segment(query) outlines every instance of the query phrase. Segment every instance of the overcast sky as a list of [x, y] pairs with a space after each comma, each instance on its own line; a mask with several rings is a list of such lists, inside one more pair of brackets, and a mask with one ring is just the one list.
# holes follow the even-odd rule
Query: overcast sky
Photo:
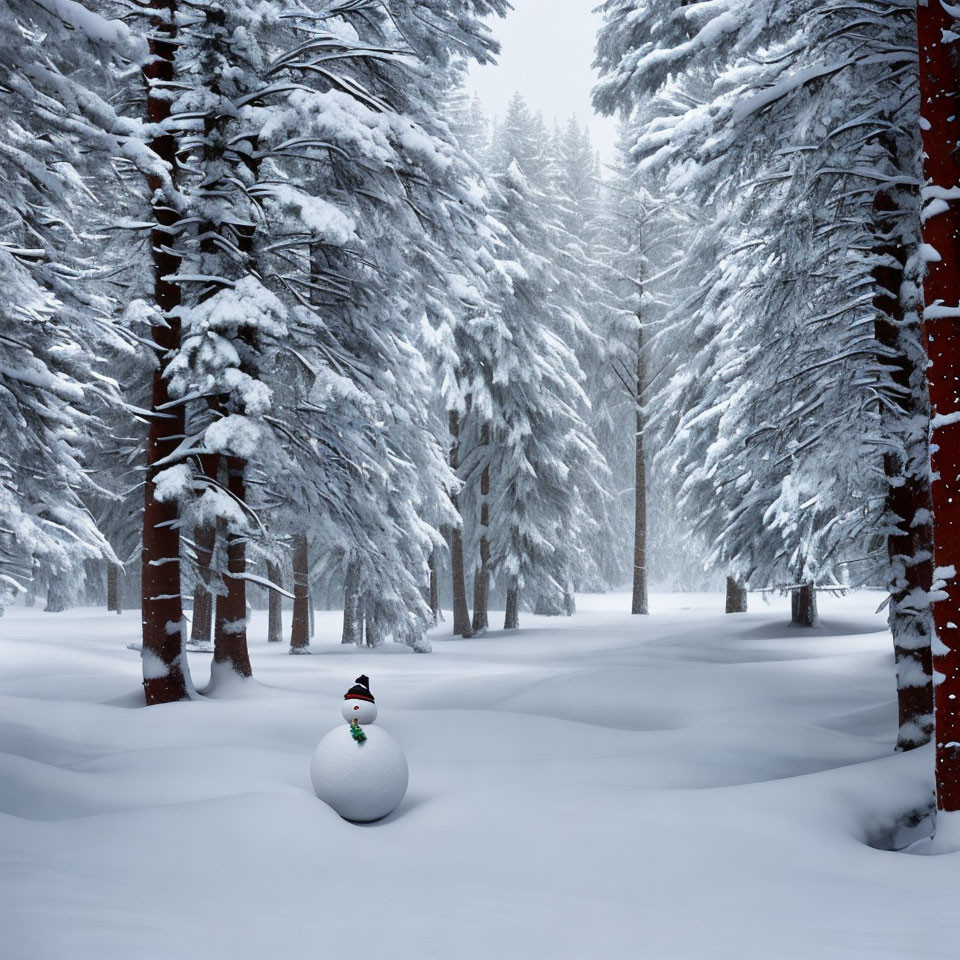
[[616, 133], [615, 121], [595, 115], [590, 105], [590, 90], [596, 78], [592, 66], [595, 36], [601, 18], [591, 11], [601, 0], [512, 0], [513, 9], [504, 20], [488, 21], [503, 48], [497, 66], [475, 67], [470, 72], [470, 85], [480, 96], [489, 115], [502, 117], [509, 99], [515, 91], [520, 91], [534, 111], [541, 110], [548, 125], [552, 126], [555, 117], [562, 125], [573, 112], [580, 121], [588, 124], [594, 144], [605, 160], [611, 159]]

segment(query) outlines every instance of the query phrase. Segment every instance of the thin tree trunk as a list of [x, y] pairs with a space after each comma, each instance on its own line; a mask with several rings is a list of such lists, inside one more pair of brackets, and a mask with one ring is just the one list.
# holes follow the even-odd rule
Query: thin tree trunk
[[[173, 454], [185, 432], [183, 405], [172, 405], [163, 368], [167, 359], [180, 343], [180, 318], [175, 314], [181, 298], [179, 285], [169, 278], [175, 275], [181, 261], [171, 250], [179, 213], [162, 198], [163, 180], [153, 174], [146, 179], [152, 198], [151, 248], [153, 264], [154, 300], [159, 311], [151, 326], [151, 336], [159, 362], [154, 372], [146, 457], [142, 546], [142, 649], [143, 683], [147, 705], [183, 700], [189, 696], [189, 674], [183, 650], [184, 643], [180, 567], [180, 543], [176, 501], [155, 498], [155, 479], [160, 461]], [[142, 71], [147, 82], [147, 121], [158, 126], [170, 117], [172, 101], [167, 90], [174, 79], [178, 3], [174, 0], [150, 0], [150, 56]], [[151, 140], [148, 145], [169, 168], [171, 178], [176, 172], [176, 142], [173, 134], [164, 134]]]
[[212, 575], [211, 568], [216, 542], [216, 526], [212, 523], [197, 525], [194, 530], [197, 570], [197, 581], [194, 589], [193, 610], [190, 640], [192, 644], [204, 646], [210, 643], [213, 617], [214, 597], [212, 591]]
[[[216, 622], [213, 659], [215, 665], [228, 664], [237, 675], [244, 678], [252, 676], [247, 644], [246, 569], [245, 536], [226, 529], [226, 548], [227, 570], [222, 577], [224, 592], [219, 594], [216, 606]], [[246, 461], [240, 457], [228, 456], [225, 460], [228, 491], [238, 503], [244, 503], [246, 498], [245, 481]]]
[[[282, 614], [282, 595], [275, 590], [268, 590], [268, 642], [281, 642], [283, 637]], [[268, 561], [267, 566], [268, 579], [279, 587], [283, 586], [281, 565], [274, 561]]]
[[[472, 636], [472, 630], [469, 611], [466, 599], [465, 570], [462, 528], [453, 525], [450, 532], [450, 547], [452, 578], [453, 616], [453, 634], [468, 637]], [[449, 417], [451, 438], [450, 455], [450, 466], [455, 474], [458, 467], [458, 456], [459, 419], [456, 411], [451, 411]], [[455, 494], [450, 498], [459, 516], [459, 497]]]
[[958, 407], [957, 384], [960, 379], [960, 337], [956, 334], [960, 307], [960, 204], [956, 198], [960, 185], [960, 158], [957, 151], [957, 71], [953, 38], [954, 16], [949, 6], [932, 0], [917, 4], [922, 143], [925, 184], [923, 192], [927, 215], [922, 224], [922, 241], [937, 257], [926, 256], [927, 272], [924, 281], [924, 339], [929, 360], [927, 372], [931, 410], [932, 507], [935, 566], [944, 574], [934, 593], [933, 617], [936, 631], [933, 653], [935, 720], [937, 806], [942, 814], [960, 812], [960, 584], [955, 573], [960, 567], [960, 419], [956, 415]]
[[519, 629], [519, 591], [517, 587], [507, 588], [506, 599], [506, 605], [504, 625], [504, 629]]
[[636, 370], [635, 421], [635, 515], [632, 600], [631, 613], [636, 616], [649, 614], [646, 554], [647, 528], [646, 489], [646, 471], [644, 441], [645, 422], [642, 403], [646, 387], [643, 327], [638, 314]]
[[312, 641], [315, 635], [315, 606], [314, 604], [312, 590], [308, 590], [307, 598], [308, 608], [309, 635]]
[[437, 625], [439, 621], [440, 611], [438, 567], [436, 549], [431, 551], [428, 562], [429, 566], [429, 602], [433, 627]]
[[817, 622], [817, 610], [815, 585], [811, 582], [805, 582], [791, 592], [791, 625], [802, 627], [814, 627]]
[[358, 645], [361, 641], [358, 622], [359, 612], [359, 562], [352, 558], [346, 565], [344, 588], [344, 606], [342, 636], [341, 643]]
[[570, 617], [576, 613], [576, 596], [573, 584], [568, 581], [565, 587], [563, 601], [564, 611], [564, 615]]
[[[932, 615], [927, 599], [933, 583], [933, 547], [928, 433], [915, 427], [930, 418], [926, 387], [926, 362], [918, 316], [907, 315], [901, 293], [904, 287], [907, 249], [899, 240], [899, 225], [908, 212], [901, 209], [890, 189], [883, 189], [875, 198], [874, 207], [878, 265], [873, 272], [879, 290], [873, 301], [877, 310], [874, 324], [875, 338], [884, 350], [877, 361], [886, 366], [895, 387], [880, 410], [885, 433], [892, 447], [882, 456], [886, 486], [884, 527], [887, 531], [889, 618], [895, 653], [899, 715], [897, 750], [907, 750], [928, 743], [933, 732]], [[884, 145], [899, 170], [896, 143], [892, 137]], [[912, 209], [916, 195], [910, 197]]]
[[739, 582], [733, 577], [728, 576], [726, 580], [726, 596], [725, 613], [730, 614], [747, 612], [748, 598], [746, 586]]
[[383, 641], [382, 635], [379, 628], [379, 624], [375, 616], [367, 612], [364, 618], [365, 626], [365, 633], [364, 642], [366, 646], [372, 648], [382, 645]]
[[[487, 530], [489, 526], [489, 508], [490, 476], [489, 467], [485, 467], [481, 473], [480, 490], [481, 497], [480, 518], [481, 533], [479, 545], [480, 565], [474, 576], [474, 605], [472, 627], [474, 633], [486, 630], [489, 624], [488, 610], [489, 602], [489, 583], [490, 579], [489, 568], [490, 549], [487, 537]], [[485, 424], [482, 430], [482, 444], [489, 445], [489, 427]]]
[[119, 586], [120, 566], [108, 561], [106, 572], [106, 604], [108, 612], [122, 613], [122, 605]]
[[294, 654], [308, 652], [310, 640], [309, 589], [309, 565], [308, 540], [305, 533], [297, 533], [293, 539], [293, 554], [292, 558], [294, 599], [292, 616], [290, 652]]

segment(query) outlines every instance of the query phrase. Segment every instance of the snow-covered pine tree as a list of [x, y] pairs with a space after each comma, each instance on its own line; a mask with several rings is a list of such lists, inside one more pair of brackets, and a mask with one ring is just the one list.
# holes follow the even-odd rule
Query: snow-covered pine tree
[[[638, 108], [641, 117], [634, 153], [646, 171], [669, 171], [685, 202], [709, 213], [711, 235], [692, 248], [706, 270], [698, 299], [686, 316], [700, 328], [675, 326], [672, 335], [691, 345], [687, 369], [673, 380], [662, 405], [681, 418], [669, 432], [690, 500], [717, 541], [714, 559], [743, 575], [788, 583], [810, 620], [813, 579], [843, 582], [855, 562], [861, 581], [871, 577], [872, 532], [881, 520], [877, 510], [886, 500], [891, 608], [901, 705], [901, 746], [915, 745], [930, 725], [922, 691], [928, 684], [923, 651], [929, 616], [922, 583], [929, 555], [920, 538], [902, 536], [925, 516], [915, 416], [923, 404], [917, 375], [910, 267], [890, 302], [876, 268], [888, 265], [891, 240], [906, 247], [903, 266], [916, 263], [915, 204], [900, 190], [896, 208], [875, 216], [879, 195], [916, 178], [916, 100], [912, 69], [913, 4], [892, 2], [827, 8], [809, 1], [764, 5], [763, 11], [708, 5], [635, 4], [609, 0], [597, 52], [603, 77], [595, 99], [606, 110]], [[871, 312], [892, 302], [905, 304], [896, 345], [875, 336], [887, 323]], [[882, 490], [902, 486], [906, 476], [916, 498], [895, 508]], [[900, 381], [911, 384], [915, 394], [905, 404]], [[776, 368], [769, 358], [769, 343], [778, 343]], [[838, 434], [855, 443], [835, 444]]]
[[[507, 591], [506, 628], [517, 628], [521, 588], [535, 595], [565, 593], [584, 510], [581, 489], [572, 478], [603, 464], [582, 415], [587, 403], [581, 384], [582, 374], [570, 342], [582, 322], [570, 305], [549, 253], [555, 240], [549, 222], [545, 220], [536, 193], [516, 162], [496, 177], [501, 202], [495, 213], [508, 228], [500, 262], [510, 283], [492, 321], [497, 324], [496, 353], [488, 375], [489, 408], [474, 407], [471, 422], [476, 437], [465, 475], [478, 477], [488, 470], [490, 564], [497, 580]], [[480, 431], [485, 430], [486, 443], [480, 443]]]
[[[493, 46], [476, 14], [502, 11], [503, 4], [435, 2], [415, 11], [385, 2], [325, 10], [321, 28], [308, 8], [210, 4], [182, 19], [177, 56], [179, 91], [170, 125], [178, 134], [183, 177], [176, 244], [183, 342], [166, 367], [174, 391], [190, 409], [190, 430], [160, 477], [163, 496], [180, 502], [183, 523], [219, 522], [227, 534], [220, 658], [242, 676], [248, 669], [243, 640], [244, 552], [257, 537], [259, 512], [286, 502], [331, 536], [320, 541], [359, 561], [361, 601], [368, 624], [420, 648], [429, 615], [420, 590], [438, 535], [420, 514], [442, 514], [449, 481], [430, 420], [426, 370], [418, 351], [423, 316], [442, 309], [460, 270], [478, 272], [471, 242], [484, 213], [467, 189], [469, 166], [460, 158], [437, 114], [451, 55], [486, 58]], [[279, 382], [274, 374], [290, 356], [299, 380]]]
[[97, 417], [117, 399], [117, 389], [98, 357], [119, 344], [108, 320], [112, 310], [99, 267], [89, 255], [91, 242], [84, 232], [97, 201], [88, 185], [100, 165], [123, 153], [140, 162], [147, 160], [128, 138], [136, 132], [131, 124], [120, 123], [108, 103], [92, 89], [120, 51], [130, 56], [135, 47], [127, 28], [65, 0], [37, 3], [28, 1], [0, 3], [4, 27], [0, 41], [0, 87], [4, 91], [0, 136], [0, 421], [4, 436], [0, 470], [0, 609], [39, 572], [49, 584], [78, 578], [84, 559], [99, 557], [117, 560], [80, 496], [95, 494], [95, 481], [84, 471], [83, 454], [94, 449], [102, 426]]

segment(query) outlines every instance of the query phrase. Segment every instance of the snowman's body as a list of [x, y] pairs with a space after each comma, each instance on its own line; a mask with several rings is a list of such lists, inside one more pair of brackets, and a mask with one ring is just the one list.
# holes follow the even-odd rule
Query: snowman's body
[[[371, 822], [385, 817], [397, 807], [404, 797], [408, 782], [408, 771], [406, 759], [396, 740], [385, 731], [372, 725], [377, 715], [377, 708], [371, 697], [359, 699], [348, 694], [342, 706], [342, 714], [348, 722], [330, 731], [315, 748], [311, 763], [311, 778], [316, 795], [327, 803], [344, 819], [356, 822]], [[355, 721], [359, 726], [355, 731], [350, 724]]]

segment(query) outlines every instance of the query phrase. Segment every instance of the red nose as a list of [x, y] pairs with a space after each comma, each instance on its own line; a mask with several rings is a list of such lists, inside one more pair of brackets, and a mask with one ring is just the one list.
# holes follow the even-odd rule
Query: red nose
[[356, 711], [357, 710], [359, 710], [359, 705], [355, 705], [353, 709]]

